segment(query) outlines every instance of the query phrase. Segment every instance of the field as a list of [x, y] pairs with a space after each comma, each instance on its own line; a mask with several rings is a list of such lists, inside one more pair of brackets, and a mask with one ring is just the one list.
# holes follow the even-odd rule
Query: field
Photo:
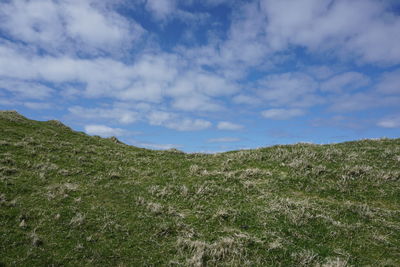
[[161, 151], [148, 150], [122, 144], [115, 138], [101, 138], [74, 131], [57, 121], [40, 122], [27, 119], [15, 112], [3, 111], [0, 115], [0, 266], [207, 266], [400, 266], [400, 139], [365, 140], [327, 145], [299, 144], [213, 154], [187, 154], [177, 150]]

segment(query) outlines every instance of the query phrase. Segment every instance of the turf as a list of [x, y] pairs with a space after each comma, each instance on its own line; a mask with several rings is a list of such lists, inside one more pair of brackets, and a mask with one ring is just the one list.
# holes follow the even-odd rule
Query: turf
[[400, 266], [400, 139], [365, 140], [327, 145], [297, 144], [215, 154], [187, 154], [177, 150], [163, 151], [148, 150], [123, 144], [114, 138], [105, 139], [76, 132], [56, 121], [41, 122], [27, 119], [15, 112], [1, 111], [0, 116], [0, 266], [152, 266], [156, 265], [183, 266]]

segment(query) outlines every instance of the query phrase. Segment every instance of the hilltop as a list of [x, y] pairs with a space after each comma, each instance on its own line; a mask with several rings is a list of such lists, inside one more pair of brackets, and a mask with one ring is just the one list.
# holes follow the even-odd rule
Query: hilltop
[[15, 112], [3, 111], [0, 116], [0, 265], [36, 266], [59, 265], [118, 266], [169, 265], [208, 266], [338, 266], [365, 265], [400, 266], [400, 139], [365, 140], [328, 145], [298, 144], [230, 152], [211, 155], [201, 154], [188, 154], [178, 151], [155, 151], [126, 145], [113, 138], [102, 138], [77, 132], [57, 121], [42, 122], [30, 120]]

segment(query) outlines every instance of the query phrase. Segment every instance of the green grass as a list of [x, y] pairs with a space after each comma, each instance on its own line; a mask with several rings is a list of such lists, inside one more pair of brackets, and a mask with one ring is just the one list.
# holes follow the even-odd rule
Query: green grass
[[300, 144], [230, 152], [212, 155], [183, 153], [178, 151], [155, 151], [138, 148], [119, 143], [114, 139], [105, 139], [76, 132], [56, 121], [42, 122], [29, 120], [14, 112], [0, 112], [0, 266], [65, 266], [147, 266], [151, 265], [194, 266], [400, 266], [400, 139], [366, 140], [329, 145]]

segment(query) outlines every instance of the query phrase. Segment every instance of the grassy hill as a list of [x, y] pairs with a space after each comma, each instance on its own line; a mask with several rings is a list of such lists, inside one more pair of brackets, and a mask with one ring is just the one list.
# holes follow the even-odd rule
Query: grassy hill
[[177, 151], [153, 151], [125, 145], [112, 138], [105, 139], [76, 132], [56, 121], [41, 122], [29, 120], [15, 112], [0, 112], [0, 266], [62, 266], [147, 266], [152, 265], [187, 266], [357, 266], [361, 265], [400, 266], [400, 139], [365, 140], [331, 145], [298, 144], [209, 155], [201, 154], [187, 154]]

